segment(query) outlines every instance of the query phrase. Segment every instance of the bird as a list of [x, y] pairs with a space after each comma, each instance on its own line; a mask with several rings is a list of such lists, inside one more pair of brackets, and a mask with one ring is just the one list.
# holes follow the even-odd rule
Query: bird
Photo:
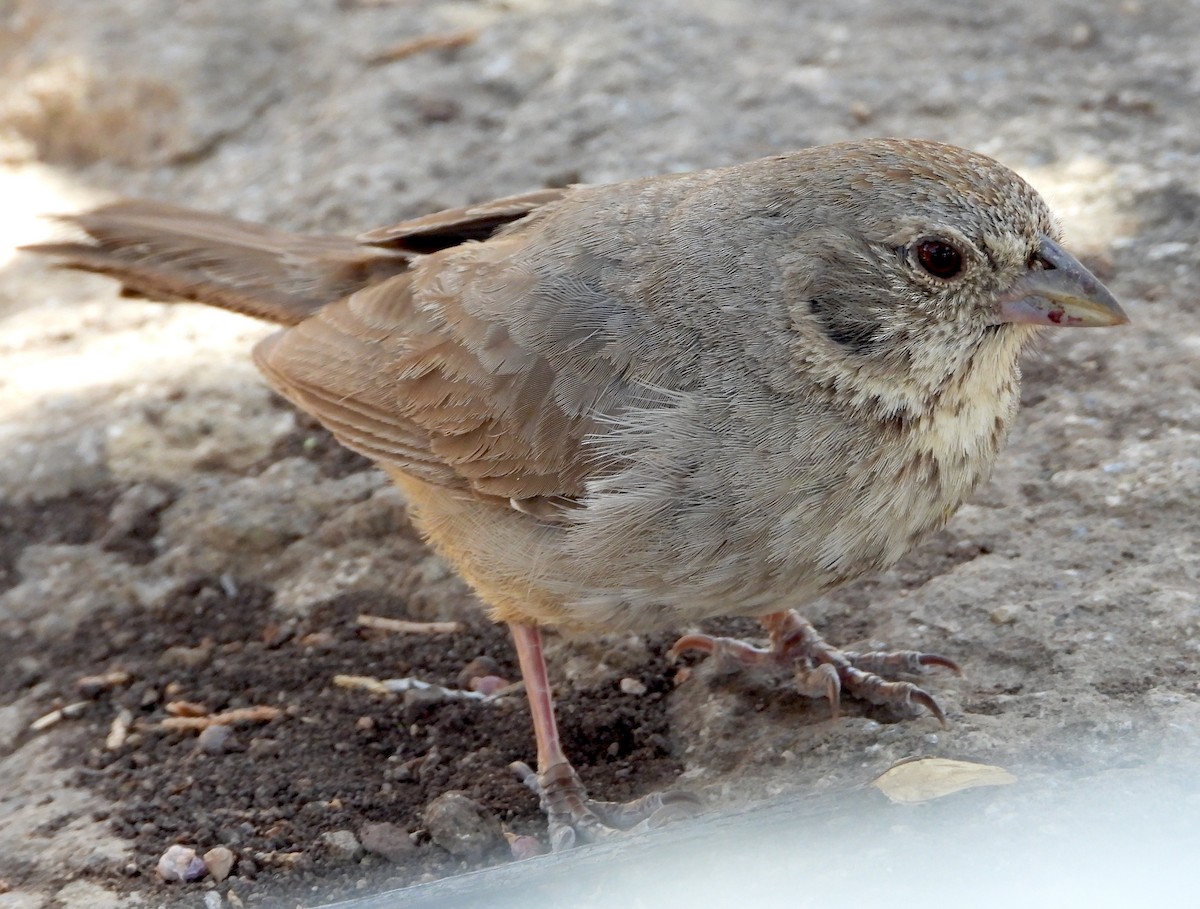
[[546, 189], [427, 215], [353, 236], [305, 236], [155, 202], [126, 200], [66, 218], [77, 237], [28, 247], [66, 267], [113, 276], [129, 296], [215, 305], [281, 326], [253, 348], [254, 361], [272, 387], [350, 448], [374, 460], [402, 491], [417, 529], [511, 631], [531, 708], [537, 764], [513, 766], [538, 797], [556, 850], [664, 822], [689, 809], [687, 793], [652, 793], [624, 806], [590, 798], [560, 742], [540, 631], [547, 626], [581, 634], [687, 627], [716, 616], [758, 616], [767, 632], [767, 646], [693, 632], [678, 638], [672, 656], [695, 650], [738, 663], [781, 666], [804, 696], [829, 699], [835, 715], [842, 694], [946, 717], [930, 693], [899, 676], [959, 665], [947, 657], [913, 651], [851, 653], [829, 645], [797, 610], [840, 585], [889, 566], [947, 521], [987, 476], [1018, 412], [1021, 351], [1047, 327], [1108, 327], [1129, 321], [1111, 292], [1062, 246], [1061, 229], [1040, 195], [1013, 171], [981, 153], [921, 139], [877, 138], [813, 147], [732, 166], [611, 183]]

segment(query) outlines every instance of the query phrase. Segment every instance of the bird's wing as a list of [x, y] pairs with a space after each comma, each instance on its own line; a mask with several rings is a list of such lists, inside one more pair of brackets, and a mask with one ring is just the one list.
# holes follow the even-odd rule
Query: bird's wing
[[416, 253], [430, 253], [449, 248], [471, 240], [483, 240], [493, 235], [497, 229], [522, 218], [545, 205], [557, 201], [571, 190], [567, 188], [551, 188], [463, 207], [437, 212], [397, 224], [372, 230], [358, 236], [358, 242], [370, 246]]
[[625, 392], [620, 364], [604, 357], [572, 357], [569, 342], [546, 345], [541, 338], [523, 338], [519, 319], [527, 298], [537, 299], [536, 279], [511, 264], [525, 240], [503, 236], [419, 260], [411, 270], [328, 306], [302, 324], [264, 340], [255, 351], [256, 362], [280, 392], [319, 419], [347, 446], [428, 482], [510, 502], [519, 510], [551, 515], [578, 502], [593, 464], [584, 438], [595, 429], [606, 397]]

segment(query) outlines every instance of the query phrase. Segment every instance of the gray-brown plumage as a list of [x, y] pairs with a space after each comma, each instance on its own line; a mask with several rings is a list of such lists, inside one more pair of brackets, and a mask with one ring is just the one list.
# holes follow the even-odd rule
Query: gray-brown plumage
[[119, 203], [73, 219], [89, 239], [40, 247], [71, 266], [113, 275], [137, 295], [208, 302], [291, 326], [257, 346], [255, 359], [274, 388], [329, 427], [344, 444], [377, 460], [408, 495], [415, 522], [514, 633], [533, 703], [542, 793], [559, 843], [617, 822], [586, 800], [557, 742], [535, 627], [544, 624], [584, 631], [644, 629], [733, 614], [765, 616], [773, 643], [767, 651], [692, 634], [679, 646], [796, 664], [800, 689], [836, 700], [841, 687], [873, 699], [937, 705], [912, 683], [883, 681], [871, 674], [952, 662], [922, 655], [841, 655], [787, 610], [864, 573], [888, 566], [951, 515], [987, 474], [1016, 413], [1019, 379], [1018, 354], [1040, 325], [1114, 325], [1126, 320], [1113, 298], [1057, 244], [1058, 229], [1040, 197], [1013, 173], [986, 157], [931, 142], [888, 139], [815, 148], [734, 167], [602, 186], [551, 190], [428, 217], [351, 238], [307, 238], [148, 203]]

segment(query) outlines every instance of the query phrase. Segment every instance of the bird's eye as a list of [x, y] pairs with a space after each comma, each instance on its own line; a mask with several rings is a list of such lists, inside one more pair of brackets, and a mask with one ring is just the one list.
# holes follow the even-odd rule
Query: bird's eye
[[963, 265], [963, 258], [959, 250], [946, 241], [937, 239], [923, 240], [918, 245], [916, 250], [918, 260], [924, 270], [934, 277], [945, 280], [954, 278], [961, 272]]

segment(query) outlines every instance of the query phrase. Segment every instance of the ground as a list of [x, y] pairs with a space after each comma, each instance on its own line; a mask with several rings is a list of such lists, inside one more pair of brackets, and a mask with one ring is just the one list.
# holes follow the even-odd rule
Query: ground
[[[528, 717], [518, 691], [487, 702], [433, 693], [388, 694], [335, 681], [336, 676], [416, 677], [454, 689], [469, 662], [486, 654], [509, 681], [517, 671], [505, 636], [406, 525], [403, 499], [374, 471], [264, 389], [245, 353], [266, 328], [230, 314], [120, 300], [106, 281], [54, 272], [12, 248], [53, 231], [36, 216], [119, 196], [149, 196], [297, 229], [354, 232], [441, 208], [537, 188], [725, 164], [816, 143], [870, 135], [920, 135], [989, 152], [1028, 177], [1063, 218], [1067, 239], [1120, 298], [1134, 322], [1123, 330], [1053, 334], [1027, 361], [1023, 411], [991, 482], [940, 532], [893, 570], [837, 592], [807, 611], [829, 639], [943, 651], [963, 664], [966, 676], [929, 675], [949, 725], [850, 703], [837, 721], [775, 679], [734, 679], [701, 662], [681, 673], [663, 657], [674, 635], [550, 642], [566, 743], [594, 794], [620, 799], [670, 785], [698, 792], [711, 812], [856, 788], [904, 757], [931, 755], [1099, 774], [1117, 760], [1149, 767], [1200, 740], [1200, 331], [1195, 246], [1200, 227], [1199, 7], [1128, 0], [1059, 5], [1012, 0], [939, 8], [907, 0], [838, 3], [526, 0], [136, 3], [132, 0], [10, 0], [0, 5], [0, 452], [0, 777], [0, 907], [269, 904], [284, 895], [313, 904], [508, 860], [512, 849], [499, 832], [541, 836], [536, 801], [505, 768], [533, 753]], [[222, 882], [163, 883], [154, 866], [170, 845], [230, 850], [236, 863]], [[269, 707], [222, 738], [163, 728], [167, 718]], [[440, 831], [447, 792], [459, 790], [484, 814], [478, 846]], [[401, 635], [360, 626], [359, 615], [464, 623], [459, 633]]]

